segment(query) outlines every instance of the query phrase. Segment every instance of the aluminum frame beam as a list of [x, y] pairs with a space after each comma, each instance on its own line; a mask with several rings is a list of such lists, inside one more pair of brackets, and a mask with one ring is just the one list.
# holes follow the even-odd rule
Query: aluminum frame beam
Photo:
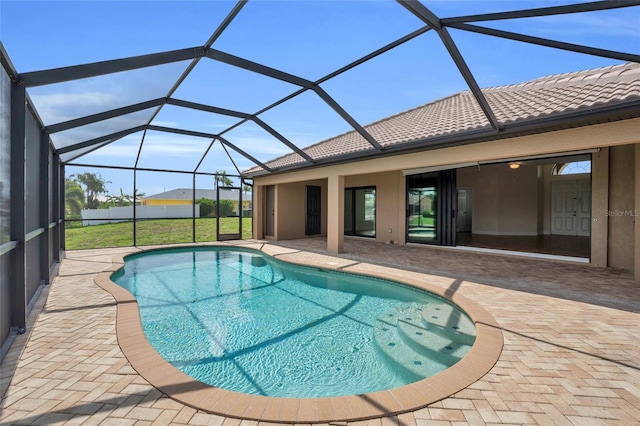
[[10, 207], [9, 218], [10, 222], [9, 231], [10, 241], [17, 244], [9, 253], [9, 273], [11, 278], [8, 286], [10, 290], [9, 296], [11, 309], [10, 318], [10, 326], [20, 334], [26, 332], [27, 308], [28, 301], [27, 296], [26, 271], [27, 263], [25, 246], [26, 238], [26, 142], [26, 93], [25, 86], [12, 81], [11, 87], [10, 116], [11, 125], [10, 134]]
[[[198, 172], [182, 170], [157, 169], [153, 168], [141, 167], [136, 168], [132, 166], [112, 166], [96, 164], [76, 163], [68, 163], [67, 166], [76, 167], [94, 168], [103, 169], [110, 169], [131, 171], [158, 172], [174, 173], [183, 174], [187, 174], [191, 175], [195, 173], [195, 174], [205, 176], [216, 176], [216, 173], [212, 172]], [[230, 175], [226, 176], [236, 177], [240, 178], [242, 176]]]
[[313, 87], [314, 83], [311, 81], [255, 62], [214, 49], [210, 48], [206, 51], [205, 57], [230, 65], [289, 83], [298, 86], [310, 89]]
[[[101, 143], [103, 144], [98, 144], [91, 147], [90, 146], [91, 149], [85, 151], [80, 153], [76, 153], [75, 150], [69, 152], [75, 154], [66, 160], [65, 160], [61, 162], [65, 164], [73, 161], [103, 147], [115, 142], [125, 136], [120, 136], [122, 137], [118, 138]], [[83, 148], [79, 148], [78, 150], [82, 149]]]
[[165, 98], [159, 98], [139, 103], [98, 113], [59, 123], [44, 127], [46, 132], [52, 134], [78, 127], [117, 117], [155, 107], [156, 106], [165, 104], [168, 100]]
[[311, 163], [315, 163], [316, 161], [301, 149], [289, 141], [282, 135], [259, 118], [255, 116], [251, 118], [254, 122], [281, 142], [286, 145], [293, 150], [307, 161]]
[[52, 157], [52, 191], [51, 195], [52, 209], [52, 221], [55, 225], [53, 229], [52, 240], [52, 260], [55, 262], [60, 262], [61, 235], [61, 220], [64, 216], [64, 203], [61, 197], [63, 190], [61, 187], [64, 183], [64, 175], [61, 176], [62, 166], [59, 154], [54, 153]]
[[315, 82], [316, 85], [320, 84], [345, 72], [374, 58], [413, 39], [433, 29], [427, 25], [388, 44], [356, 60], [337, 70], [326, 75]]
[[98, 62], [80, 65], [56, 68], [52, 69], [25, 73], [18, 75], [18, 79], [24, 83], [26, 87], [32, 87], [59, 83], [81, 79], [160, 65], [197, 58], [204, 56], [205, 50], [204, 46], [188, 48], [151, 54]]
[[202, 164], [212, 148], [216, 141], [216, 139], [213, 139], [210, 143], [198, 162], [196, 166], [193, 171], [194, 173], [197, 172], [201, 165]]
[[213, 139], [218, 136], [215, 134], [190, 130], [173, 128], [161, 126], [150, 125], [145, 126], [146, 130], [158, 131], [161, 132], [178, 134], [209, 139]]
[[371, 135], [345, 110], [325, 91], [319, 86], [317, 86], [313, 89], [318, 96], [342, 118], [354, 128], [356, 132], [360, 134], [364, 139], [378, 151], [382, 151], [383, 147]]
[[50, 151], [49, 136], [44, 130], [40, 130], [40, 137], [39, 179], [39, 226], [44, 229], [40, 243], [40, 282], [46, 285], [50, 284], [50, 277], [49, 270], [50, 266], [49, 259], [49, 244], [52, 233], [49, 227], [50, 222], [49, 211], [49, 206], [51, 201], [50, 186], [51, 177], [49, 171], [49, 157]]
[[181, 100], [173, 98], [168, 98], [166, 104], [187, 108], [222, 115], [235, 117], [245, 119], [251, 119], [252, 115], [247, 113], [222, 108], [189, 101]]
[[[212, 45], [237, 15], [244, 6], [248, 0], [239, 0], [222, 22], [214, 32], [203, 47], [203, 51], [211, 47]], [[198, 57], [193, 59], [170, 89], [165, 97], [170, 98], [185, 80], [199, 62], [202, 57]], [[147, 122], [148, 126], [153, 121], [163, 108], [163, 105], [160, 105]]]
[[554, 40], [520, 34], [507, 31], [494, 29], [475, 25], [459, 23], [449, 25], [453, 28], [476, 33], [498, 37], [532, 44], [574, 52], [619, 60], [627, 62], [640, 62], [640, 55], [614, 51], [570, 43], [562, 42]]
[[136, 132], [145, 130], [146, 125], [141, 125], [135, 127], [124, 130], [96, 138], [57, 149], [56, 151], [58, 154], [62, 154], [74, 151], [83, 148], [99, 144], [99, 143], [106, 142], [110, 140], [115, 140]]
[[415, 0], [396, 0], [399, 3], [421, 20], [436, 30], [449, 54], [460, 72], [491, 126], [496, 132], [500, 132], [501, 128], [499, 123], [473, 75], [456, 45], [446, 28], [442, 26], [439, 18], [423, 5], [419, 2]]
[[[207, 57], [221, 62], [276, 79], [307, 89], [312, 90], [348, 123], [377, 150], [381, 151], [383, 148], [369, 133], [316, 83], [288, 73], [251, 61], [223, 52], [212, 49], [208, 49], [206, 55]], [[300, 155], [308, 161], [313, 162], [310, 157], [297, 147], [295, 149], [290, 146], [293, 149]], [[275, 136], [284, 143], [279, 136]], [[291, 143], [287, 141], [286, 144]]]
[[240, 176], [241, 174], [241, 172], [236, 163], [233, 159], [228, 150], [226, 146], [222, 143], [221, 144], [222, 148], [233, 165], [236, 171]]
[[605, 10], [628, 7], [636, 5], [640, 5], [640, 1], [636, 0], [627, 0], [623, 1], [600, 1], [559, 6], [546, 7], [542, 8], [526, 9], [513, 11], [462, 16], [440, 19], [441, 25], [448, 26], [458, 23], [512, 19], [549, 16], [595, 11]]
[[223, 144], [227, 146], [251, 161], [269, 172], [273, 170], [267, 166], [263, 163], [256, 159], [252, 156], [236, 146], [224, 138], [219, 135], [217, 139]]

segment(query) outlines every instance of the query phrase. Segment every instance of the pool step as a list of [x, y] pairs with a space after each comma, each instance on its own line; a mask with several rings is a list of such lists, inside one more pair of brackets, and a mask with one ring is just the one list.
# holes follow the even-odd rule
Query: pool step
[[454, 328], [449, 336], [445, 338], [445, 332], [439, 324], [424, 324], [423, 316], [432, 314], [432, 310], [438, 313], [446, 311], [445, 304], [439, 310], [433, 309], [437, 306], [414, 304], [385, 312], [377, 319], [374, 329], [374, 339], [381, 350], [393, 363], [416, 375], [423, 377], [430, 376], [445, 367], [452, 365], [468, 353], [471, 345], [467, 343], [470, 335], [459, 333]]
[[436, 333], [453, 336], [453, 340], [467, 345], [471, 345], [475, 342], [476, 334], [475, 326], [472, 320], [458, 309], [451, 305], [444, 303], [434, 303], [425, 305], [421, 311], [421, 321], [428, 329]]

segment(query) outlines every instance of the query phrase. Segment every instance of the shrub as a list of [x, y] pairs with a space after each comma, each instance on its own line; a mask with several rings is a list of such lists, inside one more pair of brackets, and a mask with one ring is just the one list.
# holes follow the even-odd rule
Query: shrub
[[[195, 203], [200, 205], [200, 217], [216, 217], [216, 201], [206, 198], [202, 198]], [[232, 201], [228, 200], [220, 200], [220, 217], [226, 217], [231, 216], [234, 212], [234, 205]]]
[[200, 208], [200, 217], [211, 217], [215, 216], [215, 203], [213, 200], [205, 198], [201, 198], [200, 200], [196, 201], [196, 204], [199, 204]]

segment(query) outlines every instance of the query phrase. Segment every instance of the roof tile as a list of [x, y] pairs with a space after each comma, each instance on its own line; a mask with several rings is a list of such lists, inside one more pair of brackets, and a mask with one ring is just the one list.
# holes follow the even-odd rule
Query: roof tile
[[[596, 106], [609, 105], [640, 98], [640, 64], [628, 63], [602, 68], [549, 76], [513, 85], [488, 88], [482, 90], [498, 122], [502, 125], [536, 119], [551, 118], [583, 109], [591, 109]], [[478, 103], [470, 91], [462, 92], [409, 110], [364, 126], [371, 136], [385, 148], [420, 141], [427, 141], [432, 138], [491, 127]], [[352, 131], [306, 147], [304, 151], [316, 160], [356, 153], [369, 153], [374, 149], [359, 133]], [[285, 168], [305, 162], [298, 154], [292, 153], [265, 163], [273, 169]], [[246, 172], [250, 174], [260, 172], [262, 168], [254, 167]]]

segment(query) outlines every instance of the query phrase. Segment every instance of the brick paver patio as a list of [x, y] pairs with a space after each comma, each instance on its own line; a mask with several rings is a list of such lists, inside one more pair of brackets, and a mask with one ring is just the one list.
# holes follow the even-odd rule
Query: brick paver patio
[[[621, 271], [592, 268], [586, 265], [544, 261], [423, 247], [394, 246], [359, 240], [347, 240], [345, 254], [340, 256], [351, 264], [367, 262], [389, 274], [423, 279], [449, 290], [458, 292], [480, 304], [494, 316], [503, 331], [504, 349], [495, 367], [480, 380], [456, 394], [417, 411], [387, 418], [348, 423], [352, 425], [532, 424], [590, 425], [607, 424], [640, 425], [640, 284]], [[132, 250], [126, 248], [68, 252], [57, 278], [43, 290], [29, 317], [29, 332], [18, 337], [1, 365], [0, 378], [0, 424], [83, 424], [119, 425], [136, 424], [250, 425], [266, 424], [211, 415], [183, 405], [160, 393], [135, 372], [119, 348], [115, 333], [116, 307], [113, 298], [93, 282], [94, 276], [109, 266], [114, 255]], [[324, 239], [305, 239], [269, 245], [273, 254], [283, 250], [302, 261], [337, 262], [323, 250]]]

